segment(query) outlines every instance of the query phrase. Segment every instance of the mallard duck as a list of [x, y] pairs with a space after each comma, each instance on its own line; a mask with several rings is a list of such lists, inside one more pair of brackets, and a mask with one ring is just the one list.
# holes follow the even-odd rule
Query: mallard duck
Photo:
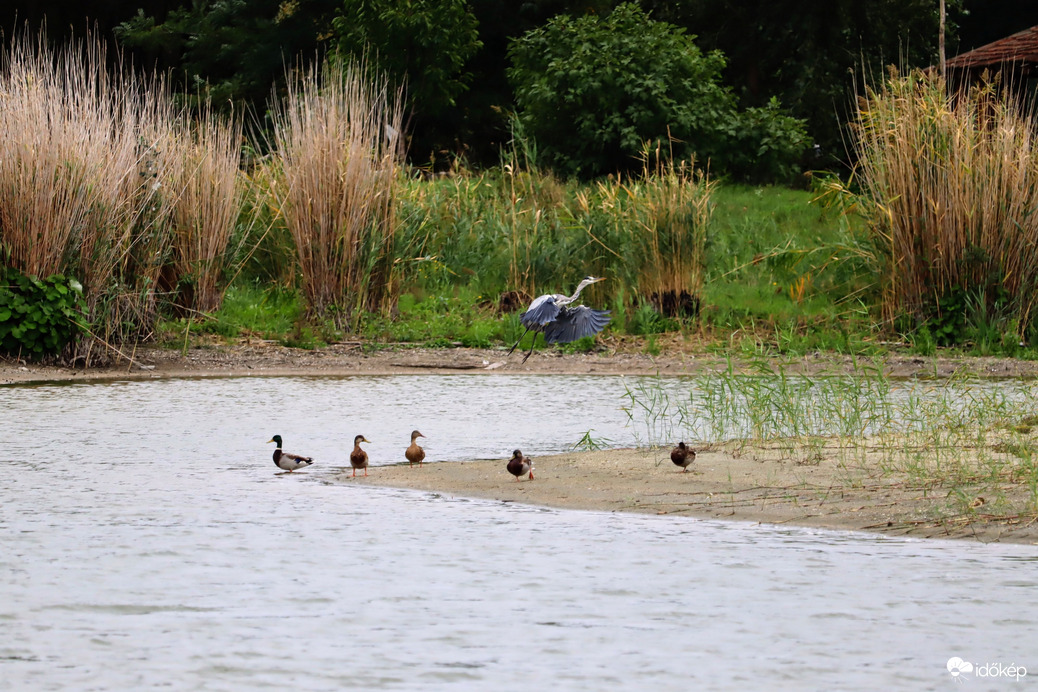
[[276, 443], [276, 448], [273, 454], [273, 460], [276, 466], [288, 472], [311, 465], [313, 462], [313, 457], [306, 457], [282, 451], [282, 437], [279, 435], [275, 435], [267, 443]]
[[364, 475], [367, 476], [368, 460], [368, 455], [360, 446], [360, 442], [370, 442], [362, 435], [357, 435], [354, 441], [355, 445], [353, 450], [350, 455], [350, 462], [353, 469], [353, 477], [355, 477], [357, 469], [364, 469]]
[[528, 472], [530, 480], [534, 479], [533, 472], [533, 464], [530, 458], [524, 456], [520, 450], [514, 450], [512, 458], [507, 463], [507, 467], [508, 472], [515, 476], [518, 483], [520, 476]]
[[676, 465], [683, 468], [684, 472], [688, 472], [688, 466], [692, 464], [696, 458], [696, 451], [688, 446], [682, 441], [671, 451], [671, 460]]
[[416, 439], [419, 437], [426, 437], [416, 429], [411, 434], [411, 443], [405, 452], [405, 456], [409, 462], [409, 466], [413, 466], [413, 463], [417, 463], [421, 466], [425, 457], [425, 453], [421, 446], [417, 444]]

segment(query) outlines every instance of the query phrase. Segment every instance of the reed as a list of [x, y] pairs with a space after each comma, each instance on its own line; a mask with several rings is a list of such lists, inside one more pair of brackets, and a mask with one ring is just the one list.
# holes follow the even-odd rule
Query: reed
[[[482, 292], [513, 296], [502, 305], [511, 310], [538, 293], [570, 291], [585, 274], [605, 275], [610, 281], [594, 288], [594, 299], [619, 311], [630, 302], [654, 306], [656, 310], [677, 314], [681, 305], [697, 304], [703, 286], [705, 242], [710, 215], [713, 186], [704, 174], [690, 165], [661, 165], [637, 178], [601, 181], [588, 187], [562, 181], [526, 165], [522, 156], [510, 152], [500, 170], [474, 175], [462, 173], [445, 180], [410, 181], [403, 189], [400, 213], [401, 239], [399, 261], [408, 267], [402, 277], [410, 286], [428, 284], [429, 289], [474, 281]], [[431, 260], [444, 268], [430, 284]]]
[[892, 322], [898, 314], [911, 314], [919, 322], [954, 319], [961, 325], [965, 319], [948, 313], [971, 310], [987, 315], [1008, 309], [1015, 320], [1020, 337], [1028, 330], [1038, 293], [1032, 268], [1038, 260], [1038, 156], [1033, 119], [1009, 93], [993, 82], [951, 94], [938, 76], [915, 72], [904, 76], [894, 73], [877, 89], [869, 89], [859, 101], [855, 132], [860, 164], [857, 174], [862, 190], [859, 200], [886, 258], [883, 315]]
[[0, 237], [9, 261], [22, 272], [40, 277], [63, 271], [81, 280], [92, 327], [79, 355], [90, 361], [96, 347], [149, 331], [154, 319], [154, 285], [169, 242], [161, 227], [171, 207], [156, 184], [168, 164], [161, 152], [173, 113], [170, 98], [161, 80], [108, 72], [105, 45], [97, 41], [73, 44], [56, 54], [42, 43], [14, 40], [0, 71], [0, 124], [5, 134], [0, 145]]
[[692, 378], [686, 387], [676, 387], [658, 378], [639, 381], [627, 387], [623, 404], [640, 442], [660, 451], [678, 440], [693, 441], [699, 446], [722, 446], [734, 455], [779, 450], [782, 458], [806, 466], [827, 458], [844, 470], [848, 483], [860, 482], [862, 477], [880, 478], [948, 498], [942, 511], [961, 516], [978, 497], [998, 498], [1002, 506], [985, 508], [986, 513], [1038, 515], [1038, 442], [1034, 440], [1038, 386], [1026, 381], [1010, 387], [960, 378], [941, 382], [922, 381], [892, 382], [879, 367], [865, 362], [852, 373], [802, 377], [761, 364], [738, 370], [730, 360], [728, 368]]
[[285, 224], [294, 239], [304, 295], [312, 315], [333, 320], [341, 329], [354, 329], [362, 312], [386, 310], [396, 297], [397, 287], [394, 273], [395, 221], [393, 210], [402, 151], [402, 99], [400, 93], [391, 93], [385, 81], [369, 85], [366, 68], [351, 63], [341, 67], [330, 63], [294, 74], [288, 81], [286, 98], [273, 108], [274, 154], [277, 179], [272, 189]]
[[[207, 313], [218, 309], [222, 298], [221, 276], [229, 263], [227, 254], [237, 254], [228, 248], [244, 205], [245, 184], [240, 171], [241, 160], [242, 126], [240, 119], [217, 116], [207, 102], [193, 118], [181, 120], [173, 141], [176, 169], [171, 183], [177, 200], [171, 214], [174, 277], [178, 292], [177, 303], [182, 310]], [[238, 233], [238, 238], [243, 243], [248, 234]]]

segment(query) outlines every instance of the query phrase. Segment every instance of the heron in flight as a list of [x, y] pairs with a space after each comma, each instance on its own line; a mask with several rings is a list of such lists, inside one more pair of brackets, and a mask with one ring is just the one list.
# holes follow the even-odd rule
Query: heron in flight
[[585, 287], [604, 280], [604, 278], [587, 276], [578, 285], [573, 295], [547, 294], [537, 297], [520, 317], [520, 321], [526, 329], [523, 334], [510, 350], [510, 355], [529, 331], [535, 332], [530, 350], [523, 358], [523, 364], [532, 355], [538, 332], [544, 334], [546, 343], [567, 343], [600, 332], [610, 321], [610, 312], [591, 309], [583, 305], [571, 306]]

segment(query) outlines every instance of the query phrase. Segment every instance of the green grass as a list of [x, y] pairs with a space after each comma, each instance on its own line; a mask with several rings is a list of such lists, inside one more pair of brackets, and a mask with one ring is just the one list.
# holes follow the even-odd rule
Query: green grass
[[[584, 295], [585, 304], [613, 311], [613, 320], [604, 334], [637, 335], [645, 342], [635, 348], [650, 355], [666, 354], [664, 334], [680, 332], [709, 351], [746, 358], [830, 352], [865, 357], [882, 356], [894, 350], [928, 356], [938, 353], [1038, 358], [1035, 344], [1019, 344], [1014, 324], [998, 314], [975, 310], [960, 318], [964, 344], [950, 348], [926, 327], [901, 332], [881, 322], [879, 271], [860, 221], [825, 206], [815, 192], [771, 187], [721, 186], [713, 192], [714, 209], [707, 232], [705, 280], [698, 317], [677, 319], [661, 316], [651, 304], [634, 299], [625, 277], [614, 277]], [[509, 285], [511, 253], [507, 239], [509, 216], [528, 212], [511, 210], [500, 197], [508, 190], [498, 175], [479, 178], [409, 182], [413, 186], [428, 186], [400, 207], [405, 218], [396, 276], [401, 294], [394, 312], [363, 315], [357, 334], [372, 343], [407, 343], [426, 346], [509, 347], [523, 333], [517, 317], [521, 307], [503, 314], [498, 311], [498, 300]], [[241, 278], [227, 291], [222, 308], [211, 316], [161, 323], [162, 339], [178, 344], [193, 333], [232, 338], [248, 335], [311, 348], [343, 338], [327, 323], [310, 323], [301, 295], [264, 277]], [[561, 229], [546, 229], [535, 241], [541, 252], [557, 257], [564, 268], [550, 287], [540, 280], [541, 291], [570, 291], [577, 270], [565, 256], [570, 245], [555, 246]], [[577, 191], [571, 182], [537, 192], [569, 200]], [[560, 347], [565, 352], [590, 352], [596, 348], [596, 338]], [[267, 258], [278, 265], [292, 265], [292, 257]], [[529, 349], [531, 336], [527, 336], [519, 348]], [[539, 337], [537, 349], [546, 348]]]

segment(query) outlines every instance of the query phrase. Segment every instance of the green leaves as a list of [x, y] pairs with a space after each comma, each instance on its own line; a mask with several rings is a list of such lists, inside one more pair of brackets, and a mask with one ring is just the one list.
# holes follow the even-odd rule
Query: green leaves
[[42, 279], [24, 275], [11, 268], [0, 270], [0, 353], [38, 360], [46, 356], [58, 354], [82, 332], [85, 319], [82, 303], [81, 286], [77, 281], [58, 274]]
[[[780, 113], [777, 103], [744, 115], [737, 112], [735, 96], [720, 81], [727, 59], [718, 51], [703, 53], [684, 30], [668, 23], [653, 21], [634, 4], [624, 3], [603, 19], [593, 14], [574, 18], [562, 14], [510, 44], [509, 54], [513, 66], [509, 70], [522, 126], [538, 143], [547, 164], [562, 174], [586, 178], [639, 169], [646, 142], [658, 143], [676, 159], [711, 161], [711, 168], [746, 178], [768, 177], [786, 172], [804, 148], [803, 123]], [[755, 164], [766, 138], [767, 146], [763, 167]]]

